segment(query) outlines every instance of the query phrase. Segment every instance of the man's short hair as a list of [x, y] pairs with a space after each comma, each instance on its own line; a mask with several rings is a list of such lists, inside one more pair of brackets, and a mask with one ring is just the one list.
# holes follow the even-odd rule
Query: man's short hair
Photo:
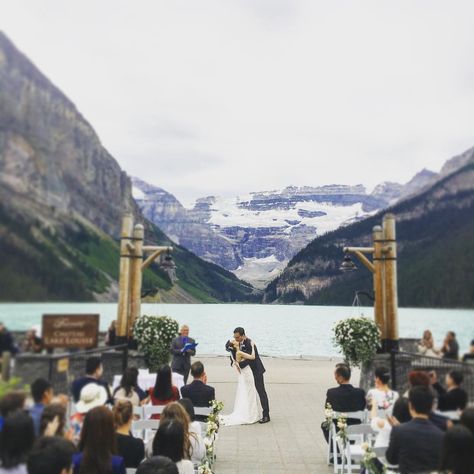
[[240, 327], [238, 327], [234, 329], [234, 333], [238, 333], [240, 336], [244, 336], [245, 335], [245, 331], [244, 328]]
[[60, 437], [54, 436], [52, 437], [43, 437], [39, 438], [29, 455], [27, 465], [29, 474], [61, 474], [62, 470], [71, 468], [72, 462], [72, 457], [75, 451], [74, 445], [69, 441]]
[[457, 370], [451, 370], [449, 373], [450, 378], [451, 378], [456, 385], [461, 385], [463, 381], [464, 377], [462, 372]]
[[86, 374], [90, 375], [95, 373], [94, 372], [101, 366], [102, 362], [101, 358], [97, 356], [90, 356], [86, 361]]
[[412, 408], [416, 413], [420, 414], [429, 415], [432, 410], [434, 400], [434, 396], [430, 388], [423, 386], [417, 386], [410, 389], [408, 398]]
[[143, 462], [139, 465], [137, 469], [136, 474], [177, 474], [179, 473], [178, 469], [176, 465], [172, 460], [167, 457], [163, 456], [153, 456], [152, 458]]
[[191, 374], [194, 378], [198, 378], [202, 376], [204, 372], [204, 365], [199, 361], [195, 361], [191, 366]]
[[52, 388], [52, 387], [51, 383], [47, 380], [43, 378], [38, 378], [32, 383], [31, 388], [31, 392], [33, 399], [35, 403], [40, 403], [44, 396], [45, 392]]
[[350, 367], [346, 364], [342, 363], [340, 363], [336, 365], [335, 374], [344, 379], [344, 380], [349, 381], [351, 377], [351, 371]]

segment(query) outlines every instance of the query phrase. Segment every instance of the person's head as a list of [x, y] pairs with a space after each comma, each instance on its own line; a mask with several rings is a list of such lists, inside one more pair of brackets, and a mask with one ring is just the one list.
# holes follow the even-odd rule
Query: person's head
[[188, 337], [189, 335], [189, 327], [186, 325], [182, 325], [179, 331], [179, 334], [184, 337]]
[[3, 468], [12, 468], [17, 466], [26, 462], [29, 453], [33, 445], [35, 437], [32, 418], [25, 412], [20, 410], [16, 410], [8, 414], [3, 421], [3, 427], [0, 433], [0, 463]]
[[423, 333], [423, 339], [426, 340], [430, 340], [432, 339], [432, 335], [431, 331], [427, 329]]
[[470, 346], [470, 352], [473, 353], [474, 353], [474, 338], [472, 341], [471, 339]]
[[441, 455], [441, 461], [440, 468], [443, 472], [448, 471], [454, 474], [472, 474], [472, 470], [474, 465], [474, 436], [470, 430], [464, 426], [460, 425], [456, 425], [447, 431], [444, 437]]
[[428, 373], [424, 371], [416, 370], [418, 371], [410, 371], [408, 375], [408, 380], [410, 387], [421, 386], [429, 387], [430, 385], [430, 377]]
[[40, 423], [40, 435], [43, 435], [49, 423], [53, 421], [57, 416], [59, 423], [56, 433], [53, 435], [59, 436], [63, 436], [66, 422], [66, 409], [63, 404], [56, 403], [52, 403], [45, 406], [42, 413]]
[[451, 331], [448, 331], [446, 335], [447, 342], [448, 341], [454, 341], [456, 337], [456, 336], [455, 332]]
[[72, 474], [72, 457], [75, 451], [75, 447], [71, 442], [59, 437], [41, 437], [35, 444], [28, 458], [27, 466], [28, 468], [28, 474]]
[[195, 361], [191, 366], [191, 375], [192, 375], [194, 379], [201, 379], [205, 376], [204, 365], [199, 361]]
[[245, 339], [246, 337], [245, 331], [244, 328], [240, 327], [238, 327], [234, 329], [234, 337], [235, 341], [239, 343]]
[[86, 361], [86, 373], [87, 375], [92, 377], [99, 378], [102, 376], [103, 372], [103, 367], [102, 362], [100, 357], [96, 356], [90, 356]]
[[188, 435], [189, 429], [190, 418], [186, 410], [183, 405], [177, 402], [171, 402], [165, 406], [161, 415], [160, 419], [160, 423], [164, 423], [175, 420], [181, 423], [184, 429], [185, 437]]
[[163, 456], [153, 456], [152, 458], [143, 462], [139, 465], [137, 469], [136, 474], [177, 474], [179, 473], [178, 469], [176, 465], [170, 458]]
[[185, 410], [188, 415], [191, 422], [195, 421], [195, 412], [194, 407], [192, 401], [188, 398], [182, 398], [178, 400], [178, 402]]
[[388, 368], [384, 367], [377, 367], [375, 370], [375, 386], [379, 388], [387, 386], [390, 380], [390, 371]]
[[5, 329], [6, 331], [6, 328], [3, 322], [0, 322], [0, 333], [4, 331]]
[[15, 390], [10, 392], [3, 396], [3, 397], [0, 401], [0, 414], [3, 418], [9, 413], [18, 410], [22, 410], [24, 407], [26, 399], [26, 395], [25, 392], [19, 390]]
[[130, 367], [124, 370], [120, 383], [120, 388], [123, 388], [127, 397], [131, 395], [133, 390], [137, 385], [138, 373], [138, 369], [134, 367]]
[[92, 409], [96, 407], [103, 406], [107, 401], [108, 396], [106, 389], [102, 386], [95, 383], [89, 383], [83, 387], [80, 393], [80, 398], [76, 406], [76, 410], [80, 413], [86, 413]]
[[115, 330], [116, 328], [116, 320], [112, 320], [109, 327], [109, 330]]
[[433, 405], [434, 400], [434, 396], [431, 390], [427, 387], [422, 386], [418, 386], [410, 389], [408, 398], [409, 400], [409, 407], [410, 413], [412, 417], [427, 416], [431, 413]]
[[113, 413], [107, 408], [103, 406], [91, 409], [86, 415], [84, 419], [79, 445], [79, 449], [83, 454], [79, 474], [100, 474], [111, 471], [111, 456], [116, 453], [116, 438]]
[[334, 374], [335, 379], [338, 384], [344, 384], [349, 382], [351, 377], [351, 371], [350, 367], [346, 364], [342, 363], [338, 364], [337, 363]]
[[35, 403], [42, 403], [46, 405], [50, 403], [54, 396], [54, 393], [52, 385], [49, 381], [43, 378], [37, 378], [31, 385], [31, 392], [33, 399]]
[[116, 401], [114, 405], [113, 412], [115, 424], [118, 429], [123, 426], [127, 426], [131, 424], [133, 420], [133, 404], [128, 400], [122, 399]]
[[463, 380], [463, 374], [461, 371], [455, 370], [450, 370], [446, 375], [446, 384], [448, 388], [451, 388], [458, 387], [462, 384]]
[[154, 397], [160, 400], [169, 400], [172, 396], [172, 373], [171, 369], [169, 365], [163, 365], [159, 367], [157, 372], [154, 389], [153, 393]]
[[164, 422], [160, 421], [159, 427], [153, 440], [153, 456], [158, 455], [169, 457], [175, 463], [180, 461], [185, 457], [184, 432], [184, 428], [182, 424], [175, 420]]
[[464, 426], [471, 430], [474, 436], [474, 408], [467, 408], [463, 410], [463, 411], [460, 418], [460, 423]]

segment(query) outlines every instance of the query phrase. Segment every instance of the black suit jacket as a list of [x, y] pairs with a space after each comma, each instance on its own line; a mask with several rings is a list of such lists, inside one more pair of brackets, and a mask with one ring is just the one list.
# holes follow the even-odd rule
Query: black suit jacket
[[467, 404], [468, 398], [467, 393], [464, 389], [460, 388], [454, 388], [448, 391], [438, 382], [433, 384], [433, 388], [437, 391], [438, 395], [438, 409], [441, 411], [454, 411], [459, 409], [464, 410]]
[[[259, 356], [257, 347], [254, 343], [255, 351], [255, 359], [251, 360], [243, 359], [239, 364], [240, 368], [243, 368], [249, 365], [255, 377], [265, 374], [265, 368]], [[250, 338], [246, 338], [240, 345], [240, 350], [248, 354], [252, 354], [252, 342]], [[235, 359], [235, 352], [232, 345], [229, 340], [226, 345], [226, 350], [231, 351]]]
[[[211, 401], [215, 399], [215, 389], [199, 380], [194, 380], [191, 384], [186, 385], [181, 388], [181, 392], [182, 398], [186, 398], [190, 399], [194, 407], [209, 407]], [[206, 421], [206, 417], [197, 415], [195, 420], [202, 421]]]
[[364, 390], [359, 388], [354, 387], [350, 384], [344, 384], [337, 387], [329, 389], [326, 396], [326, 403], [331, 404], [333, 410], [339, 412], [352, 412], [364, 410], [366, 406], [366, 398]]
[[[191, 351], [181, 352], [184, 346], [182, 336], [179, 336], [172, 340], [170, 350], [173, 356], [171, 367], [174, 372], [180, 373], [184, 374], [184, 373], [188, 372], [191, 366], [191, 356], [194, 356], [196, 352], [195, 349], [189, 350]], [[194, 343], [195, 340], [187, 336], [187, 343]]]
[[434, 425], [431, 421], [417, 418], [415, 418], [410, 421], [392, 428], [389, 445], [385, 456], [388, 462], [399, 466], [400, 473], [404, 474], [422, 472], [427, 472], [438, 469], [444, 434], [441, 430]]

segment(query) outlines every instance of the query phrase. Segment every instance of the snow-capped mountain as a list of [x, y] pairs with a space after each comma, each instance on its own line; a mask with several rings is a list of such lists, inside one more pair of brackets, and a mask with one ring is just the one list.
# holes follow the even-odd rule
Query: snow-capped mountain
[[222, 266], [258, 287], [263, 287], [285, 267], [291, 257], [316, 237], [341, 226], [361, 219], [393, 203], [403, 195], [404, 186], [394, 183], [381, 183], [369, 194], [364, 186], [331, 185], [318, 187], [288, 187], [282, 190], [259, 192], [232, 198], [210, 196], [198, 199], [192, 209], [186, 209], [171, 193], [135, 178], [133, 182], [133, 194], [144, 215], [162, 229], [174, 240], [203, 258]]

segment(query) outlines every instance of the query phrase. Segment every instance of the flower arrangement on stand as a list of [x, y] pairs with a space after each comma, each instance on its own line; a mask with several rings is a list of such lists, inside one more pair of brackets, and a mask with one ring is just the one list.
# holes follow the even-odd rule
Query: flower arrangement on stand
[[376, 455], [369, 444], [370, 443], [363, 443], [362, 446], [364, 453], [363, 457], [361, 461], [361, 466], [363, 469], [361, 472], [365, 474], [387, 474], [387, 468], [378, 460]]
[[334, 333], [333, 344], [341, 351], [346, 362], [351, 366], [355, 366], [360, 367], [367, 364], [372, 361], [380, 345], [380, 341], [381, 331], [374, 321], [365, 317], [356, 317], [339, 321], [333, 328]]
[[144, 315], [136, 320], [133, 330], [133, 338], [137, 341], [139, 350], [143, 352], [145, 357], [145, 361], [151, 371], [156, 371], [162, 364], [169, 364], [171, 355], [170, 352], [170, 345], [172, 341], [178, 334], [179, 326], [177, 321], [167, 316], [156, 316]]
[[325, 429], [329, 430], [335, 416], [335, 413], [330, 403], [327, 403], [325, 407], [324, 414], [325, 412], [325, 420], [322, 425]]
[[215, 450], [215, 444], [217, 439], [217, 435], [219, 427], [219, 416], [224, 407], [223, 403], [214, 399], [210, 404], [212, 411], [208, 417], [206, 432], [204, 441], [206, 448], [206, 455], [198, 469], [198, 474], [213, 474], [212, 467], [216, 457]]
[[336, 425], [338, 429], [337, 438], [339, 438], [341, 441], [343, 448], [344, 449], [345, 449], [348, 441], [347, 426], [347, 416], [344, 414], [339, 414]]

